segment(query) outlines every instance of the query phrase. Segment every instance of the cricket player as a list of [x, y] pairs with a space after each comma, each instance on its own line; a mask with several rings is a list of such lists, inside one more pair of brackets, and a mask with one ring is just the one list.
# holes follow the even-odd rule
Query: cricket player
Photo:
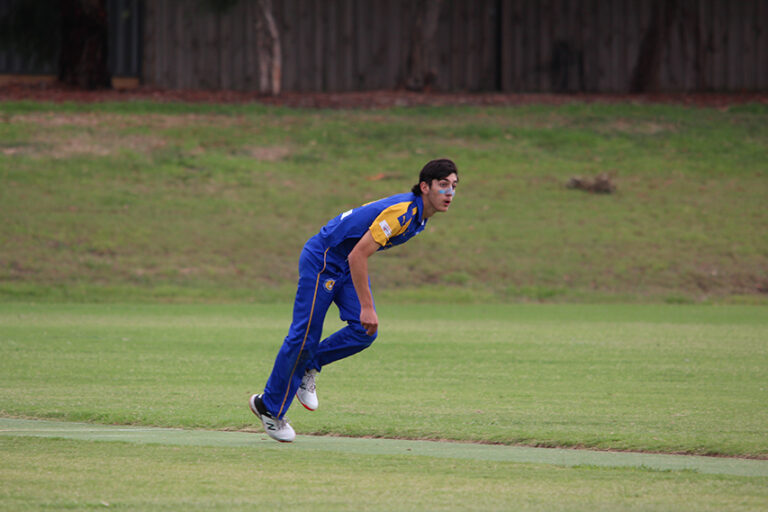
[[[427, 163], [420, 172], [419, 181], [410, 192], [390, 196], [344, 212], [331, 220], [315, 235], [307, 241], [300, 256], [298, 285], [290, 330], [279, 351], [263, 393], [250, 397], [250, 408], [261, 420], [268, 435], [280, 442], [292, 442], [296, 433], [285, 417], [294, 397], [307, 409], [316, 410], [318, 406], [315, 378], [324, 366], [359, 352], [370, 346], [376, 337], [379, 323], [370, 287], [368, 260], [374, 253], [406, 242], [424, 230], [429, 218], [438, 212], [446, 212], [454, 198], [459, 179], [456, 165], [449, 159], [437, 159]], [[341, 319], [349, 324], [320, 342], [325, 314], [333, 301], [337, 305]]]

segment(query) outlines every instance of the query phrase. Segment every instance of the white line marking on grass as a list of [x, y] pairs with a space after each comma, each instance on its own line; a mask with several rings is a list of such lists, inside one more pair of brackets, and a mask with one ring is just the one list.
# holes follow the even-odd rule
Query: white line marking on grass
[[274, 442], [264, 434], [167, 428], [113, 426], [51, 421], [0, 418], [0, 436], [16, 436], [58, 438], [93, 441], [117, 441], [147, 444], [265, 448], [288, 450], [328, 451], [370, 455], [392, 455], [523, 463], [545, 464], [570, 467], [577, 466], [625, 467], [662, 471], [693, 471], [701, 473], [756, 477], [768, 477], [768, 460], [623, 452], [615, 452], [477, 444], [473, 443], [311, 436], [298, 436], [295, 442], [288, 445]]

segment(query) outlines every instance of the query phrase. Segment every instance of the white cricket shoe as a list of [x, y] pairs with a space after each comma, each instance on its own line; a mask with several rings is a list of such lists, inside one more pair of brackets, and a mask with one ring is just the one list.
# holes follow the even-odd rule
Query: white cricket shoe
[[253, 413], [260, 418], [267, 434], [274, 439], [281, 442], [292, 442], [295, 438], [295, 432], [289, 423], [287, 419], [278, 419], [268, 412], [262, 400], [262, 394], [254, 394], [249, 401], [250, 408]]
[[317, 409], [319, 404], [316, 389], [315, 379], [317, 371], [313, 369], [307, 371], [304, 375], [300, 386], [297, 391], [296, 396], [301, 404], [308, 410], [313, 411]]

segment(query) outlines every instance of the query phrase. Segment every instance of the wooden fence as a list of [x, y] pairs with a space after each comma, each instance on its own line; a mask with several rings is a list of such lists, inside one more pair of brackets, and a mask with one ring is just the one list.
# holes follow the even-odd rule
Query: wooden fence
[[[768, 0], [443, 0], [433, 51], [429, 57], [433, 89], [448, 91], [560, 92], [701, 91], [768, 91]], [[335, 91], [391, 89], [405, 86], [416, 20], [425, 0], [274, 0], [275, 14], [281, 32], [283, 91]], [[259, 69], [255, 33], [257, 6], [254, 0], [241, 0], [223, 13], [213, 12], [189, 0], [153, 0], [144, 3], [143, 82], [158, 87], [248, 90], [257, 90]]]

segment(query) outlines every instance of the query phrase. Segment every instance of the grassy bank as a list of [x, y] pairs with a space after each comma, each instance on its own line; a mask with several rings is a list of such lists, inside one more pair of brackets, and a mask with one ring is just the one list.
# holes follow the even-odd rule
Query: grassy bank
[[[427, 231], [412, 243], [375, 258], [373, 284], [383, 300], [485, 302], [529, 300], [600, 302], [634, 301], [767, 303], [768, 280], [768, 237], [762, 236], [768, 223], [768, 110], [763, 106], [744, 106], [723, 110], [672, 106], [577, 104], [559, 106], [414, 108], [362, 111], [318, 111], [247, 105], [198, 105], [140, 102], [85, 104], [0, 103], [0, 293], [1, 300], [70, 301], [271, 301], [291, 299], [300, 247], [329, 217], [364, 202], [409, 189], [423, 163], [436, 156], [455, 158], [462, 173], [459, 193], [450, 213], [433, 218]], [[569, 177], [594, 175], [609, 172], [618, 188], [614, 195], [595, 195], [564, 188]]]

